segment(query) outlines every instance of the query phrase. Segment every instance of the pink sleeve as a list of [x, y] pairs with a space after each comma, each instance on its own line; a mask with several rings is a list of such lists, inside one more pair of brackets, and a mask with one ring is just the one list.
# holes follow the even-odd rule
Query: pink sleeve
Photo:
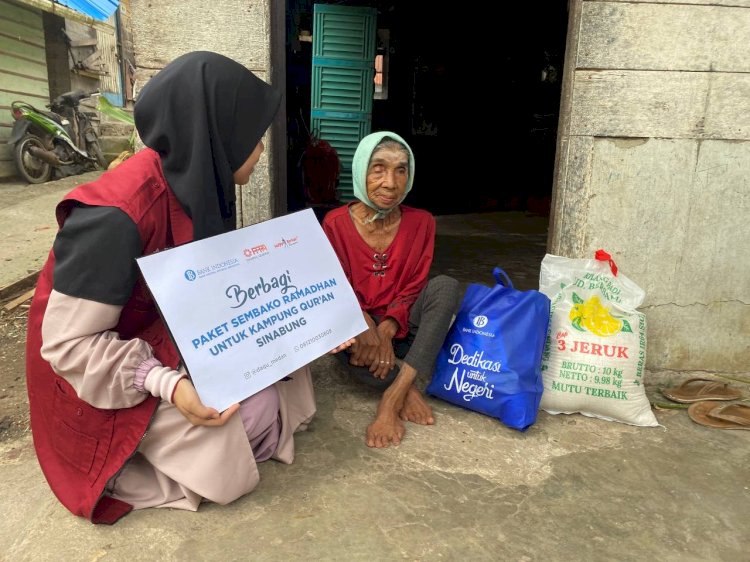
[[152, 357], [142, 362], [136, 369], [133, 385], [138, 392], [148, 393], [154, 396], [159, 397], [171, 403], [174, 403], [173, 398], [177, 383], [183, 378], [188, 378], [187, 374], [181, 371], [177, 371], [168, 367], [164, 367], [158, 359]]
[[[75, 389], [79, 397], [95, 407], [106, 409], [128, 408], [138, 404], [146, 398], [145, 390], [150, 392], [173, 388], [180, 376], [176, 371], [146, 362], [148, 371], [140, 389], [135, 386], [136, 371], [147, 361], [154, 361], [152, 349], [145, 341], [138, 339], [122, 340], [113, 329], [117, 325], [122, 307], [68, 296], [52, 290], [42, 324], [42, 357], [49, 362], [55, 372], [66, 379]], [[156, 375], [153, 382], [149, 381], [152, 375]], [[172, 395], [167, 393], [166, 400]], [[164, 381], [175, 381], [170, 384]]]

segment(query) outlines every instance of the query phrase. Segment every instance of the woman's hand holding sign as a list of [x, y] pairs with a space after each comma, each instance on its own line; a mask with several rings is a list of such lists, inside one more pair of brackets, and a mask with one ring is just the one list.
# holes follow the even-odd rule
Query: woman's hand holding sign
[[234, 404], [228, 407], [224, 412], [220, 413], [214, 408], [206, 407], [201, 401], [191, 381], [186, 377], [180, 380], [175, 387], [172, 400], [174, 404], [180, 412], [192, 425], [196, 426], [200, 425], [207, 426], [222, 426], [239, 410], [239, 404]]

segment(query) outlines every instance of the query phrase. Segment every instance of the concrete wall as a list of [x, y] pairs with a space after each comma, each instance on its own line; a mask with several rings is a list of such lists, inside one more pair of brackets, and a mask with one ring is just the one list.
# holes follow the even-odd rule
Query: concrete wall
[[647, 295], [643, 308], [648, 320], [648, 364], [651, 368], [745, 372], [750, 364], [750, 131], [750, 0], [608, 1], [573, 0], [571, 8], [549, 251], [572, 257], [591, 257], [599, 247], [611, 252], [623, 272], [644, 288]]
[[[270, 83], [270, 59], [269, 0], [262, 0], [254, 2], [237, 2], [233, 0], [214, 0], [209, 3], [196, 0], [184, 0], [180, 2], [158, 2], [151, 0], [130, 0], [136, 70], [135, 77], [135, 94], [159, 70], [176, 57], [189, 51], [206, 50], [217, 52], [236, 60], [251, 70], [264, 80]], [[267, 148], [248, 185], [239, 188], [237, 200], [238, 210], [238, 222], [243, 226], [270, 218], [272, 214], [271, 182], [269, 160], [271, 153], [269, 139], [263, 138]]]

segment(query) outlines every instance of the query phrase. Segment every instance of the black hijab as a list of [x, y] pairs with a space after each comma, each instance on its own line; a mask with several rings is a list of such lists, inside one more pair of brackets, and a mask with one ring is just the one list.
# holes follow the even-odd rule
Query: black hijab
[[194, 239], [198, 240], [233, 229], [235, 225], [235, 188], [233, 173], [244, 164], [270, 125], [280, 105], [281, 94], [240, 64], [224, 56], [212, 52], [198, 51], [179, 56], [149, 81], [138, 96], [134, 112], [136, 128], [145, 145], [159, 153], [167, 182], [186, 213], [193, 221]]

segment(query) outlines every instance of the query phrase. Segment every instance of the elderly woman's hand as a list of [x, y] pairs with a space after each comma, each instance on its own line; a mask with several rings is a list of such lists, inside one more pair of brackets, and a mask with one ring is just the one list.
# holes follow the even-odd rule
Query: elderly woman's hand
[[234, 404], [221, 413], [214, 409], [203, 405], [191, 381], [187, 378], [183, 378], [178, 382], [173, 394], [173, 403], [184, 417], [193, 425], [214, 426], [223, 426], [239, 408], [239, 404]]
[[355, 343], [352, 347], [352, 353], [350, 359], [351, 364], [357, 366], [364, 366], [369, 367], [378, 357], [378, 348], [380, 344], [376, 328], [371, 328], [356, 337]]
[[385, 379], [390, 371], [395, 365], [395, 356], [393, 346], [393, 338], [398, 329], [398, 324], [391, 318], [384, 318], [377, 327], [378, 338], [380, 342], [377, 351], [377, 358], [371, 363], [369, 371], [377, 378]]
[[368, 326], [367, 330], [356, 337], [355, 342], [351, 349], [350, 364], [357, 366], [362, 366], [369, 367], [377, 358], [377, 349], [380, 343], [376, 324], [372, 317], [366, 312], [362, 311], [365, 320]]

